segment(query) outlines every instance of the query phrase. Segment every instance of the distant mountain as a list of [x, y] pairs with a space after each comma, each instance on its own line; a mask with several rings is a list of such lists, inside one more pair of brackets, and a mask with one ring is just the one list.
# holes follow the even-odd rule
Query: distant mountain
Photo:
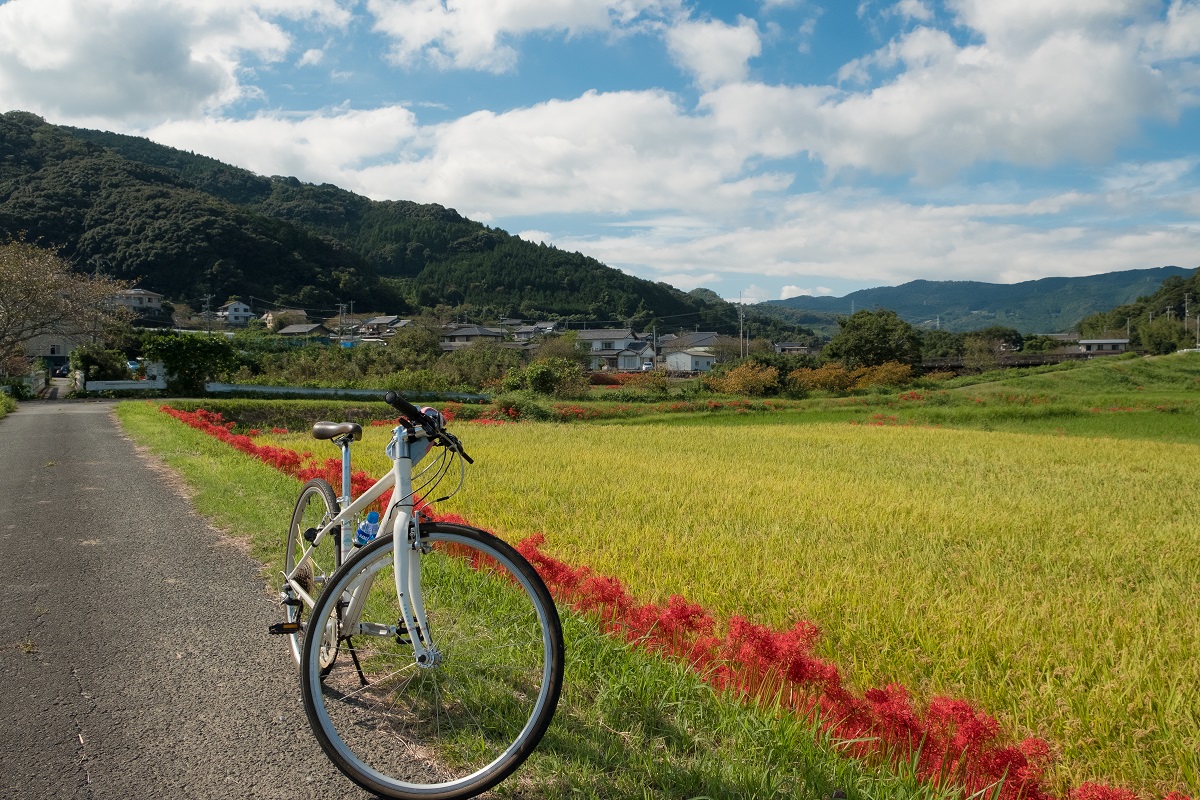
[[[0, 233], [55, 246], [80, 269], [113, 275], [197, 308], [207, 301], [214, 309], [235, 295], [258, 309], [276, 304], [332, 313], [339, 303], [353, 304], [358, 312], [411, 313], [445, 304], [459, 316], [478, 320], [508, 318], [575, 320], [666, 331], [678, 328], [737, 332], [738, 308], [714, 295], [687, 294], [667, 284], [635, 278], [585, 255], [529, 242], [464, 217], [441, 205], [399, 201], [374, 201], [329, 184], [311, 185], [292, 177], [264, 177], [205, 156], [158, 145], [143, 138], [52, 125], [30, 112], [0, 113]], [[762, 316], [759, 331], [780, 326]]]
[[1195, 271], [1173, 266], [1156, 268], [1123, 271], [1084, 277], [1048, 278], [1011, 284], [998, 284], [970, 281], [912, 281], [896, 287], [882, 287], [857, 291], [840, 298], [804, 296], [759, 304], [754, 307], [777, 316], [782, 320], [821, 327], [841, 315], [878, 307], [892, 310], [909, 323], [922, 328], [964, 332], [997, 325], [1013, 328], [1024, 334], [1069, 332], [1086, 316], [1132, 303], [1141, 297], [1153, 295], [1168, 278], [1190, 276]]

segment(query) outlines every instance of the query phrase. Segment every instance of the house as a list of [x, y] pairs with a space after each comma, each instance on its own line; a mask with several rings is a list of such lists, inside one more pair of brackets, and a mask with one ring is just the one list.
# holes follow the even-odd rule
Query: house
[[639, 371], [655, 368], [655, 354], [652, 343], [647, 341], [638, 341], [619, 351], [616, 356], [616, 369], [623, 371]]
[[812, 348], [806, 344], [794, 342], [778, 342], [774, 344], [774, 353], [788, 355], [808, 355], [812, 353]]
[[[613, 369], [622, 369], [620, 362], [623, 354], [627, 357], [633, 353], [632, 346], [643, 343], [638, 335], [628, 328], [622, 329], [596, 329], [578, 331], [577, 341], [588, 346], [591, 354], [591, 370]], [[640, 369], [640, 364], [628, 367], [628, 369]]]
[[666, 354], [664, 358], [667, 371], [672, 372], [705, 372], [710, 370], [716, 361], [716, 356], [707, 349], [689, 349], [687, 350], [677, 350]]
[[306, 323], [289, 325], [279, 330], [277, 334], [281, 336], [298, 338], [305, 337], [330, 337], [331, 331], [323, 325], [319, 324], [310, 324]]
[[250, 306], [240, 301], [234, 300], [226, 303], [218, 308], [217, 317], [223, 321], [226, 325], [235, 326], [242, 326], [255, 316]]
[[446, 351], [458, 350], [480, 341], [500, 343], [503, 338], [503, 332], [499, 329], [475, 325], [453, 324], [446, 327], [441, 339], [441, 350]]
[[538, 336], [545, 336], [554, 334], [559, 331], [559, 322], [542, 321], [534, 323], [530, 325], [522, 325], [517, 327], [514, 332], [514, 338], [518, 341], [529, 341]]
[[675, 351], [682, 351], [692, 349], [708, 349], [715, 348], [720, 334], [710, 331], [696, 331], [691, 333], [681, 333], [677, 335], [666, 335], [659, 340], [660, 347], [664, 353]]
[[261, 318], [267, 328], [272, 329], [276, 327], [278, 322], [279, 326], [308, 323], [307, 315], [304, 311], [296, 309], [279, 309], [264, 313]]
[[1079, 347], [1081, 352], [1088, 353], [1095, 355], [1108, 355], [1122, 353], [1128, 351], [1129, 339], [1079, 339]]
[[143, 289], [128, 289], [120, 292], [113, 298], [116, 305], [128, 308], [135, 312], [154, 311], [160, 311], [163, 297], [161, 294]]
[[410, 321], [395, 315], [386, 315], [373, 317], [363, 322], [358, 329], [358, 333], [365, 338], [386, 338], [394, 335], [396, 331], [408, 325]]
[[78, 346], [86, 342], [90, 337], [83, 335], [73, 336], [62, 333], [47, 333], [33, 337], [24, 344], [25, 352], [28, 357], [35, 360], [41, 359], [51, 368], [63, 366], [69, 363], [69, 355]]

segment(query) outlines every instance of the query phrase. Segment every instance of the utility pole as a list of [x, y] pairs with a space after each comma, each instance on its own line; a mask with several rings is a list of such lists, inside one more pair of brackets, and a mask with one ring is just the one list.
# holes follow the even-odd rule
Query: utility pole
[[741, 358], [745, 358], [744, 322], [744, 309], [741, 305], [739, 299], [739, 308], [738, 312], [739, 316], [739, 349]]

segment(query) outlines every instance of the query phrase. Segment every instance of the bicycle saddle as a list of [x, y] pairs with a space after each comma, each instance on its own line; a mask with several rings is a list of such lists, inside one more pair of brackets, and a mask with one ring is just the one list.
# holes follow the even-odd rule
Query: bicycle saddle
[[362, 439], [362, 428], [360, 424], [351, 422], [338, 422], [320, 421], [313, 424], [312, 433], [313, 437], [320, 440], [332, 439], [349, 434], [355, 442]]

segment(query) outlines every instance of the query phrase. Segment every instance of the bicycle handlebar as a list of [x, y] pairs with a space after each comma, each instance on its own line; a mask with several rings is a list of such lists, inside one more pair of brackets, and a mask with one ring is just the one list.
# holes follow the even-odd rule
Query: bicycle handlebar
[[393, 391], [387, 391], [384, 396], [384, 401], [398, 411], [411, 422], [421, 426], [433, 441], [441, 443], [460, 454], [467, 463], [473, 463], [473, 459], [467, 454], [458, 439], [444, 429], [441, 423], [423, 412], [410, 402]]

